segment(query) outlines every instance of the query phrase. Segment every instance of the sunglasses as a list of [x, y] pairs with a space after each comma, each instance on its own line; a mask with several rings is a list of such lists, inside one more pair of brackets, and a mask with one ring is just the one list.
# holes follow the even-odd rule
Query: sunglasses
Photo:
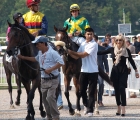
[[117, 39], [116, 42], [119, 42], [117, 41], [121, 42], [122, 40], [121, 39]]

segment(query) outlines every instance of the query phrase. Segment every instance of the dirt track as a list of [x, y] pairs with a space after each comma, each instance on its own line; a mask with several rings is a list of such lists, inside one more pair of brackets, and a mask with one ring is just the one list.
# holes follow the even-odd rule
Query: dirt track
[[[100, 115], [95, 115], [94, 113], [94, 117], [90, 118], [86, 117], [88, 116], [83, 115], [83, 106], [81, 105], [82, 110], [81, 111], [81, 117], [70, 116], [68, 112], [68, 109], [66, 100], [64, 95], [63, 94], [64, 108], [60, 111], [61, 117], [60, 115], [60, 120], [97, 120], [134, 120], [140, 120], [140, 98], [131, 98], [127, 99], [127, 103], [128, 105], [126, 108], [126, 117], [122, 118], [121, 116], [115, 116], [116, 110], [115, 100], [114, 96], [110, 97], [108, 96], [104, 96], [103, 99], [104, 107], [99, 107], [100, 113]], [[0, 120], [24, 120], [26, 116], [27, 111], [26, 110], [26, 94], [24, 89], [22, 89], [21, 101], [21, 105], [19, 106], [15, 106], [15, 109], [10, 109], [9, 106], [10, 108], [9, 100], [10, 102], [8, 90], [0, 90], [0, 99], [1, 97], [0, 104]], [[34, 106], [36, 114], [35, 116], [36, 120], [45, 120], [46, 118], [44, 119], [40, 116], [38, 108], [39, 102], [39, 97], [38, 92], [37, 90], [35, 95], [34, 102]], [[70, 100], [72, 101], [73, 107], [74, 109], [75, 107], [75, 95], [73, 90], [71, 91], [70, 92]], [[15, 102], [16, 96], [16, 89], [14, 89], [13, 92], [13, 98]], [[82, 102], [81, 103], [82, 105]]]

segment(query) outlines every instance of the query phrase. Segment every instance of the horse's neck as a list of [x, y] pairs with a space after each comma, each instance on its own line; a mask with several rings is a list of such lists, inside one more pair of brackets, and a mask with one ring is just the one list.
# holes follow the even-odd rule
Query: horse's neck
[[79, 48], [79, 46], [69, 38], [68, 39], [70, 45], [70, 49], [76, 52], [77, 52], [77, 51]]
[[21, 49], [20, 50], [22, 54], [22, 55], [29, 56], [35, 56], [34, 53], [35, 53], [35, 49], [34, 49], [33, 45], [29, 45]]

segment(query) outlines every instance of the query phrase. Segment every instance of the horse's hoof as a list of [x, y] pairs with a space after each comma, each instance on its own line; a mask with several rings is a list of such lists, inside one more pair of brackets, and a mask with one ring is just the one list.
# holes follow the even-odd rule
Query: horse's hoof
[[69, 109], [69, 114], [72, 115], [76, 114], [75, 113], [75, 112], [72, 108], [70, 111]]
[[74, 116], [79, 117], [81, 117], [80, 111], [76, 109], [75, 108], [75, 112]]
[[13, 103], [11, 106], [10, 104], [10, 109], [15, 109], [15, 107]]
[[29, 115], [27, 115], [25, 120], [31, 120], [31, 116]]
[[42, 118], [45, 118], [46, 117], [46, 113], [47, 112], [43, 111], [41, 112], [40, 113]]
[[98, 115], [99, 115], [99, 111], [95, 111], [95, 114]]
[[31, 116], [31, 120], [35, 120], [34, 116]]
[[17, 101], [14, 103], [18, 106], [20, 106], [20, 102], [18, 101]]

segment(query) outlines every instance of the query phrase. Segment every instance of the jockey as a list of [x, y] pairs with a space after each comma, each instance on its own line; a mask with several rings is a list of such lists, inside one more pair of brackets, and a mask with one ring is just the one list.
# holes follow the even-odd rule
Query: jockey
[[80, 12], [78, 11], [80, 11], [80, 7], [76, 4], [72, 4], [70, 7], [70, 14], [71, 14], [70, 18], [67, 19], [64, 23], [64, 27], [67, 27], [68, 25], [68, 31], [67, 29], [68, 35], [74, 42], [78, 42], [79, 37], [78, 38], [77, 40], [77, 37], [76, 38], [74, 37], [73, 39], [73, 36], [77, 36], [84, 36], [85, 32], [85, 29], [90, 27], [88, 22], [86, 18], [80, 16]]
[[[22, 19], [22, 14], [18, 12], [19, 13], [15, 13], [13, 16], [13, 20], [14, 20], [16, 24], [18, 24], [22, 25], [22, 21], [23, 17]], [[9, 41], [8, 34], [10, 31], [11, 27], [8, 26], [6, 34], [6, 44], [7, 46]]]
[[13, 21], [14, 19], [15, 23], [21, 24], [22, 22], [22, 14], [20, 13], [15, 13], [13, 16]]
[[31, 10], [30, 11], [24, 14], [23, 17], [23, 23], [24, 25], [29, 31], [33, 36], [44, 35], [48, 34], [47, 33], [48, 25], [47, 19], [45, 15], [43, 13], [39, 12], [38, 4], [40, 3], [40, 0], [27, 0], [26, 3], [27, 7]]

